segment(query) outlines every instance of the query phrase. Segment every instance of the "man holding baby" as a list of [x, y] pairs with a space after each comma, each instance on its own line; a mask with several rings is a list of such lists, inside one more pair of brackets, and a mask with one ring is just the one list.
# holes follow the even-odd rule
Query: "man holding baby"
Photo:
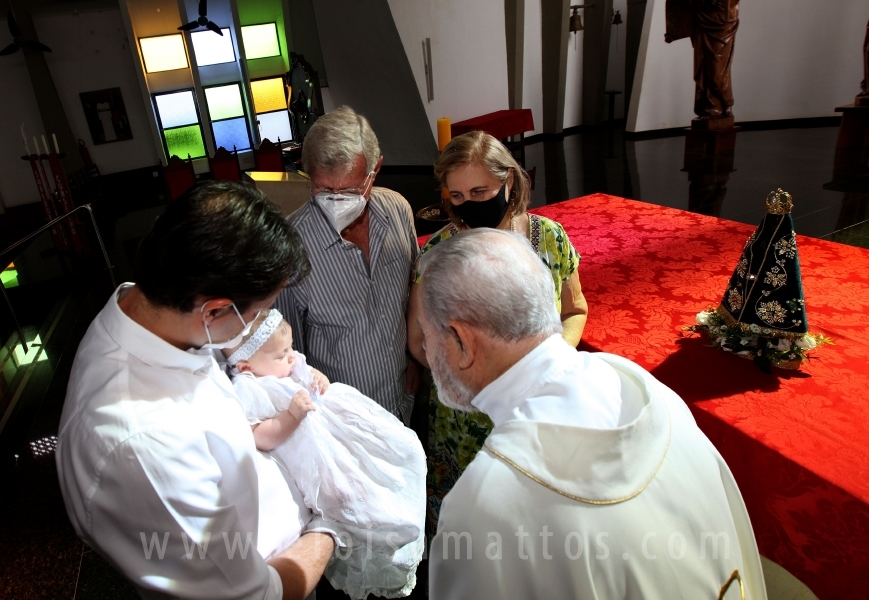
[[229, 379], [214, 360], [213, 349], [235, 347], [259, 311], [270, 308], [281, 289], [305, 279], [311, 267], [299, 237], [278, 211], [258, 190], [225, 181], [199, 185], [170, 205], [141, 243], [135, 266], [136, 284], [121, 284], [90, 326], [76, 353], [60, 425], [56, 458], [61, 488], [70, 520], [80, 537], [133, 582], [142, 598], [306, 598], [317, 584], [335, 548], [331, 535], [307, 530], [311, 516], [292, 480], [268, 456], [259, 453]]

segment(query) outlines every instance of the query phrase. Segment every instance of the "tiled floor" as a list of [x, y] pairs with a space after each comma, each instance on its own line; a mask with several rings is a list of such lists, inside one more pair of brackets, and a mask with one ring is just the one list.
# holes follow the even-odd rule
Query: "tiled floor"
[[[51, 240], [46, 232], [16, 261], [43, 279], [8, 291], [29, 340], [38, 334], [44, 355], [27, 354], [16, 371], [0, 358], [0, 419], [7, 411], [10, 417], [0, 425], [0, 597], [20, 600], [32, 598], [123, 599], [137, 597], [128, 583], [76, 537], [67, 519], [58, 488], [52, 449], [74, 352], [90, 320], [108, 296], [112, 286], [101, 262], [61, 263], [51, 250]], [[837, 127], [739, 132], [731, 173], [689, 175], [705, 183], [691, 193], [688, 172], [683, 171], [685, 137], [625, 141], [620, 129], [584, 133], [565, 137], [563, 141], [542, 142], [526, 146], [525, 163], [535, 180], [531, 205], [538, 206], [598, 191], [756, 224], [764, 213], [766, 193], [780, 186], [793, 195], [796, 232], [869, 248], [869, 178], [857, 174], [833, 187], [849, 192], [824, 189], [833, 177], [833, 159]], [[146, 169], [127, 178], [109, 178], [99, 219], [119, 281], [130, 278], [130, 263], [138, 241], [163, 208]], [[415, 211], [439, 201], [438, 185], [425, 169], [386, 169], [377, 183], [398, 190], [407, 197]], [[0, 216], [0, 245], [5, 246], [33, 226], [35, 206]], [[7, 308], [0, 304], [0, 334], [5, 341], [14, 331]], [[420, 234], [434, 231], [440, 224], [417, 221]]]

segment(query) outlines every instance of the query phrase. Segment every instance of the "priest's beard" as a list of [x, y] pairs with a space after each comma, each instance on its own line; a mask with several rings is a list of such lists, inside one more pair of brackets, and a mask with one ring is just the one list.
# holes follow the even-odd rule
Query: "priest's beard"
[[465, 412], [474, 412], [478, 410], [470, 403], [476, 395], [472, 391], [454, 376], [447, 365], [440, 347], [432, 353], [430, 349], [429, 361], [433, 380], [437, 388], [439, 401], [449, 408]]

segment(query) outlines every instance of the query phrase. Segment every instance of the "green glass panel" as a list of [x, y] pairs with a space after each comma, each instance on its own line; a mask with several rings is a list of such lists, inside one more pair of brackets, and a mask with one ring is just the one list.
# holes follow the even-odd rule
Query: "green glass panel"
[[12, 268], [8, 268], [0, 273], [0, 280], [6, 288], [16, 287], [19, 285], [18, 278], [18, 273], [16, 269]]
[[206, 88], [205, 91], [210, 116], [212, 121], [236, 117], [244, 116], [241, 94], [238, 84], [232, 84], [224, 86]]
[[247, 60], [281, 55], [275, 22], [266, 24], [245, 26], [241, 26], [242, 38]]
[[188, 154], [193, 158], [200, 158], [205, 156], [204, 144], [199, 125], [199, 124], [167, 130], [163, 130], [170, 156], [176, 155], [183, 159], [187, 158]]

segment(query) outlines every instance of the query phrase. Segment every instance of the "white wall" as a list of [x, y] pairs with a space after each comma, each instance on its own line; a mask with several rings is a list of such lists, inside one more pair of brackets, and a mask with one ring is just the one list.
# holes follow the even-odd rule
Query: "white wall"
[[[148, 118], [139, 87], [124, 25], [118, 8], [101, 8], [34, 15], [34, 23], [41, 41], [54, 50], [45, 56], [56, 88], [74, 135], [85, 142], [92, 157], [103, 175], [157, 164], [159, 160], [147, 122]], [[120, 88], [133, 136], [131, 140], [94, 145], [85, 117], [79, 93], [116, 87]]]
[[[584, 33], [581, 31], [570, 35], [567, 54], [567, 65], [564, 118], [563, 127], [567, 128], [582, 124], [582, 89], [583, 67], [583, 37]], [[615, 118], [624, 118], [624, 98], [626, 31], [625, 24], [626, 18], [627, 0], [613, 0], [613, 10], [621, 10], [623, 23], [617, 27], [611, 25], [607, 73], [606, 90], [617, 90], [623, 93], [616, 96]], [[609, 119], [608, 105], [605, 105], [603, 119]], [[585, 18], [584, 11], [580, 11], [581, 15]]]
[[[435, 140], [437, 118], [446, 116], [455, 122], [509, 107], [508, 97], [505, 25], [503, 0], [388, 0], [393, 17], [407, 55]], [[431, 39], [431, 45], [434, 85], [434, 101], [427, 101], [422, 44], [427, 37]], [[539, 117], [535, 114], [535, 125]]]
[[[583, 68], [583, 51], [584, 31], [568, 34], [567, 64], [566, 69], [565, 98], [563, 122], [563, 127], [566, 128], [581, 125], [582, 119], [582, 90]], [[542, 69], [538, 61], [537, 70]]]
[[524, 133], [527, 136], [543, 133], [542, 66], [542, 25], [541, 0], [525, 0], [524, 52], [523, 59], [523, 108], [531, 108], [535, 130]]
[[[732, 74], [735, 101], [733, 111], [737, 121], [747, 121], [832, 116], [836, 106], [852, 103], [862, 77], [862, 44], [869, 12], [869, 4], [864, 0], [765, 0], [740, 2], [740, 25], [736, 35]], [[628, 132], [687, 126], [693, 117], [693, 53], [690, 41], [686, 39], [668, 44], [663, 42], [665, 0], [649, 0], [637, 67], [632, 104], [628, 119]]]
[[[88, 9], [36, 14], [33, 19], [40, 40], [54, 50], [44, 55], [73, 134], [87, 143], [91, 157], [104, 174], [146, 166], [158, 162], [151, 138], [119, 9], [114, 8]], [[23, 55], [20, 51], [0, 61], [0, 139], [0, 191], [7, 207], [37, 202], [39, 198], [29, 165], [18, 158], [24, 153], [19, 131], [23, 122], [29, 138], [45, 133], [39, 112]], [[132, 140], [94, 146], [78, 93], [120, 86], [133, 136]]]
[[0, 108], [0, 164], [0, 192], [7, 207], [16, 206], [40, 201], [38, 193], [29, 164], [19, 159], [25, 152], [19, 129], [24, 124], [32, 151], [32, 136], [43, 134], [43, 126], [23, 54], [20, 50], [14, 54], [0, 57]]

